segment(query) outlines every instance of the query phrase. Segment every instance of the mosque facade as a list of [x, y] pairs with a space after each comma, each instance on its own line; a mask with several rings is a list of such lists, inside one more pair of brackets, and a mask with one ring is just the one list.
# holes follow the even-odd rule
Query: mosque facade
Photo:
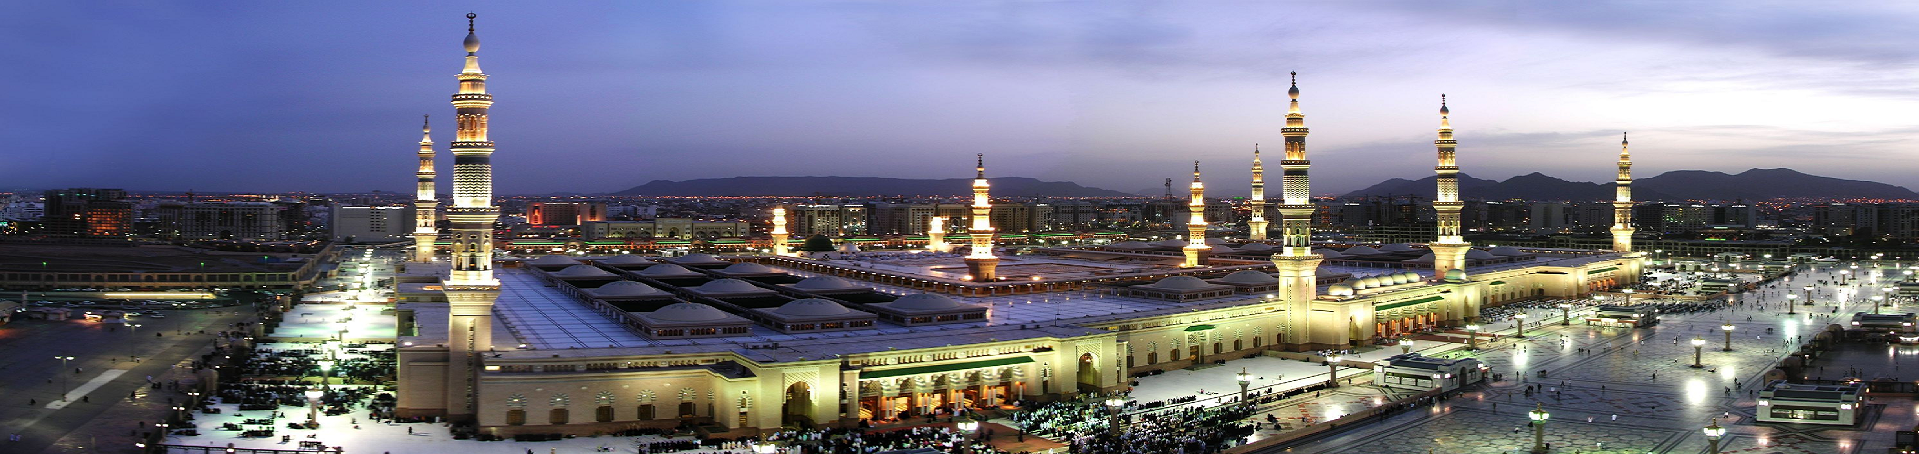
[[[412, 260], [399, 275], [398, 414], [403, 417], [441, 417], [486, 436], [526, 434], [600, 434], [636, 428], [665, 428], [691, 423], [766, 430], [794, 424], [837, 425], [921, 415], [959, 405], [997, 405], [1013, 400], [1049, 400], [1120, 389], [1135, 374], [1282, 351], [1340, 348], [1473, 322], [1482, 307], [1531, 297], [1575, 297], [1634, 281], [1640, 269], [1627, 232], [1618, 251], [1474, 249], [1442, 225], [1434, 244], [1458, 247], [1456, 257], [1432, 246], [1429, 259], [1414, 244], [1314, 249], [1305, 126], [1296, 79], [1289, 90], [1280, 183], [1278, 240], [1205, 238], [1203, 230], [1159, 255], [1114, 247], [1013, 254], [995, 250], [983, 156], [978, 157], [966, 252], [936, 250], [812, 256], [546, 257], [521, 262], [492, 259], [493, 207], [487, 113], [493, 103], [478, 65], [479, 42], [469, 14], [465, 69], [457, 75], [454, 198], [446, 212], [453, 244], [450, 261]], [[1442, 176], [1458, 172], [1443, 105], [1438, 170]], [[430, 140], [423, 139], [421, 182], [430, 181]], [[1442, 180], [1436, 203], [1455, 203], [1458, 194]], [[1628, 200], [1626, 160], [1621, 153], [1621, 200]], [[1202, 208], [1198, 167], [1192, 187], [1195, 211]], [[1443, 258], [1454, 266], [1433, 275], [1434, 270]]]

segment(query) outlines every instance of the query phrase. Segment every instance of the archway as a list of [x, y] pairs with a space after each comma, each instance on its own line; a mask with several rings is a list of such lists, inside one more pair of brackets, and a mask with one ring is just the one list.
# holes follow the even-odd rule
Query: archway
[[1100, 380], [1096, 357], [1090, 353], [1081, 354], [1078, 364], [1078, 370], [1077, 375], [1079, 388], [1083, 392], [1097, 392], [1101, 386], [1099, 386]]
[[795, 424], [805, 427], [811, 426], [811, 417], [813, 406], [810, 387], [807, 382], [801, 381], [792, 384], [786, 389], [783, 410], [782, 424]]

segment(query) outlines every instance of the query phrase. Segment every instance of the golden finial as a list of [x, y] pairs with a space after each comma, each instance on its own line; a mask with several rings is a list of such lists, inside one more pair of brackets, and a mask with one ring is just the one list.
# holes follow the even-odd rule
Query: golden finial
[[984, 175], [983, 173], [984, 169], [983, 162], [983, 153], [977, 153], [976, 156], [976, 178], [984, 179]]
[[1200, 182], [1200, 176], [1199, 161], [1195, 159], [1194, 164], [1194, 182]]
[[469, 32], [472, 33], [474, 32], [474, 22], [477, 14], [470, 12], [466, 16], [469, 20]]
[[1628, 144], [1627, 137], [1628, 132], [1622, 132], [1622, 145], [1624, 145]]
[[1449, 115], [1449, 108], [1447, 107], [1446, 94], [1441, 94], [1442, 102], [1442, 106], [1439, 113], [1443, 116]]
[[423, 126], [422, 128], [423, 132], [430, 132], [430, 115], [423, 114]]

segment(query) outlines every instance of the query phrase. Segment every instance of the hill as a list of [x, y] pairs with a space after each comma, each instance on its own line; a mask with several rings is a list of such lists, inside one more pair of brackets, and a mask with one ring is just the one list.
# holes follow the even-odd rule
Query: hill
[[[971, 179], [912, 179], [869, 177], [733, 177], [679, 181], [656, 180], [613, 194], [620, 195], [667, 196], [961, 196], [971, 193]], [[994, 196], [1026, 197], [1037, 196], [1066, 197], [1129, 197], [1123, 192], [1083, 186], [1072, 182], [1053, 182], [1021, 177], [989, 178]]]
[[[1862, 198], [1893, 199], [1919, 199], [1919, 194], [1903, 187], [1881, 183], [1810, 175], [1790, 169], [1750, 169], [1738, 174], [1684, 169], [1634, 181], [1634, 199], [1639, 201], [1680, 200], [1764, 200], [1779, 198], [1845, 199]], [[1460, 174], [1461, 195], [1469, 199], [1496, 200], [1519, 199], [1534, 200], [1598, 201], [1612, 199], [1614, 190], [1611, 182], [1596, 183], [1568, 181], [1535, 172], [1499, 181], [1473, 178]], [[1417, 180], [1392, 179], [1344, 195], [1349, 196], [1424, 195], [1430, 197], [1434, 190], [1436, 175]]]

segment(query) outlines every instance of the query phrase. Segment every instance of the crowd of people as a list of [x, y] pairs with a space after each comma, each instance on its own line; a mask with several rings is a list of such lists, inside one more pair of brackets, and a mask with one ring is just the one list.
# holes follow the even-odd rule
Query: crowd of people
[[[338, 353], [332, 353], [316, 348], [276, 348], [264, 346], [256, 349], [253, 356], [245, 365], [244, 374], [254, 377], [318, 377], [324, 375], [344, 381], [370, 382], [391, 377], [396, 367], [394, 351], [389, 349], [369, 349], [361, 344], [348, 344]], [[330, 368], [322, 368], [322, 360], [333, 360]]]

